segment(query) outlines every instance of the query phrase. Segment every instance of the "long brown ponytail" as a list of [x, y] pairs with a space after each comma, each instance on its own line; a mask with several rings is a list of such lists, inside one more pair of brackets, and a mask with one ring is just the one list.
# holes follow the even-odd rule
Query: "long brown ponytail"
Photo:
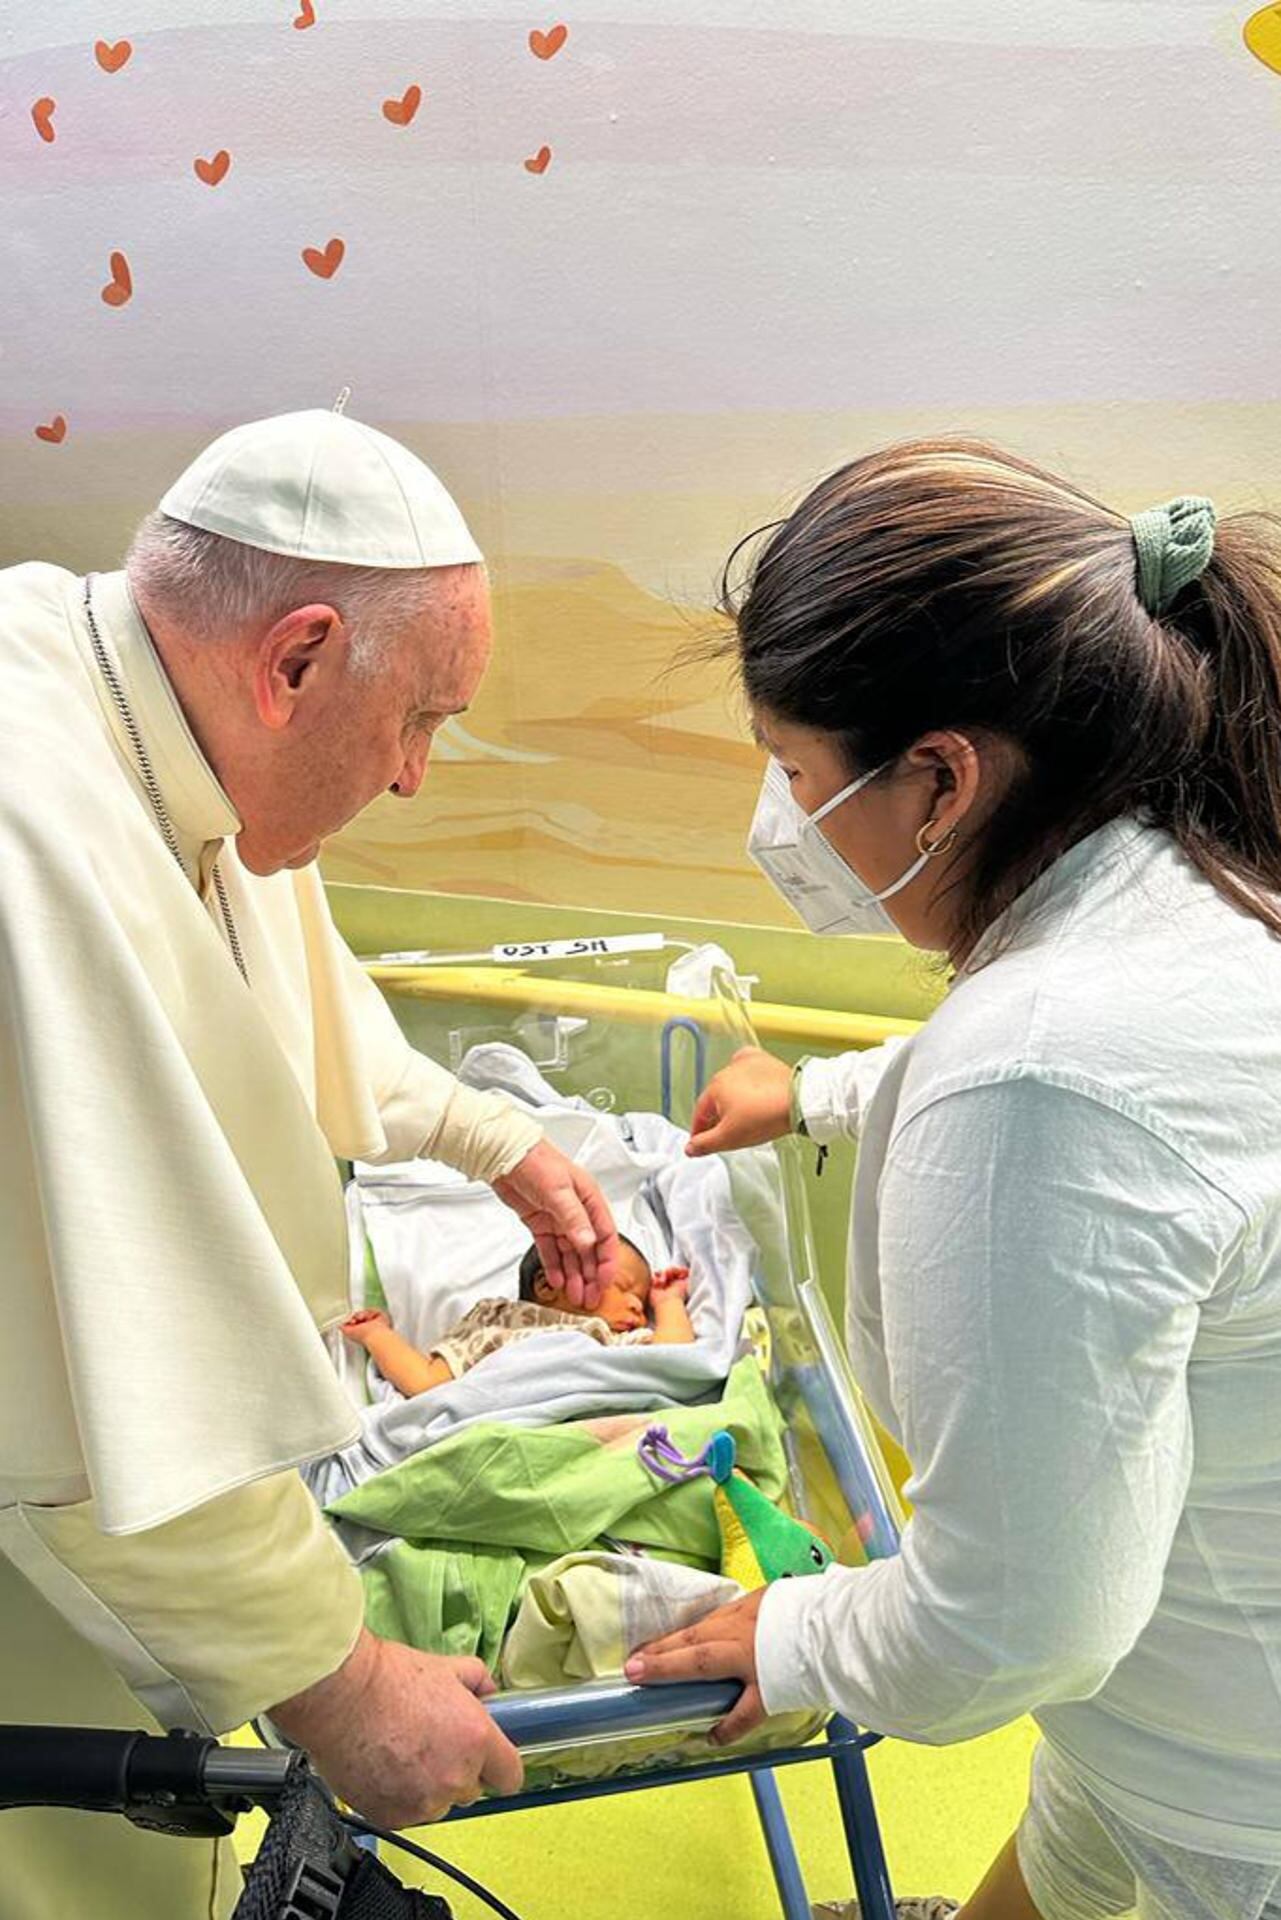
[[1206, 719], [1193, 762], [1160, 798], [1157, 811], [1195, 863], [1226, 894], [1281, 931], [1276, 895], [1281, 893], [1281, 525], [1270, 515], [1239, 515], [1219, 522], [1214, 555], [1203, 577], [1180, 598], [1165, 622], [1175, 644], [1186, 646], [1200, 664], [1204, 682]]

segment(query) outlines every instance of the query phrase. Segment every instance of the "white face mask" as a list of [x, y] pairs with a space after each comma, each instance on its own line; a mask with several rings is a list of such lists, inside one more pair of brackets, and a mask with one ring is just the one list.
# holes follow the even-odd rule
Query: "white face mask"
[[882, 904], [911, 883], [926, 865], [931, 855], [923, 852], [895, 883], [877, 894], [860, 879], [821, 831], [820, 821], [871, 782], [882, 769], [876, 768], [847, 785], [809, 816], [793, 799], [786, 773], [776, 759], [769, 760], [747, 844], [750, 855], [811, 931], [824, 934], [866, 934], [898, 931]]

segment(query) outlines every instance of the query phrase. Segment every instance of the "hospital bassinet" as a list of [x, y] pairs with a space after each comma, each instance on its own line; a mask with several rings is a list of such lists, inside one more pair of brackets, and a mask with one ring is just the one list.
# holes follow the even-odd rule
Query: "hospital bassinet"
[[[415, 1046], [455, 1069], [472, 1046], [499, 1040], [521, 1048], [557, 1088], [608, 1111], [656, 1111], [685, 1126], [699, 1090], [738, 1047], [757, 1044], [750, 1007], [731, 972], [711, 970], [707, 997], [683, 997], [667, 991], [668, 971], [688, 948], [657, 934], [511, 945], [468, 955], [377, 956], [370, 967]], [[758, 1248], [757, 1302], [764, 1320], [770, 1385], [784, 1418], [792, 1504], [836, 1546], [841, 1561], [855, 1565], [896, 1551], [902, 1512], [819, 1284], [801, 1158], [805, 1144], [791, 1140], [728, 1157], [736, 1202]], [[805, 1920], [811, 1911], [774, 1776], [777, 1768], [816, 1759], [830, 1762], [863, 1914], [887, 1920], [894, 1910], [863, 1755], [876, 1738], [835, 1717], [823, 1741], [795, 1749], [709, 1759], [673, 1767], [628, 1770], [627, 1742], [651, 1745], [656, 1731], [681, 1739], [710, 1728], [737, 1694], [732, 1682], [640, 1690], [620, 1679], [540, 1692], [499, 1694], [491, 1704], [494, 1717], [539, 1771], [589, 1744], [606, 1742], [623, 1753], [623, 1768], [606, 1779], [564, 1782], [505, 1801], [487, 1801], [453, 1814], [453, 1820], [741, 1771], [749, 1773], [786, 1920]]]

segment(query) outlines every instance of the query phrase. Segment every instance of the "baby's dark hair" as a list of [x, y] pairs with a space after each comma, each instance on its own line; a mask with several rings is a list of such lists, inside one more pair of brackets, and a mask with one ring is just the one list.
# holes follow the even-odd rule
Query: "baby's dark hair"
[[[519, 1273], [519, 1300], [536, 1303], [535, 1285], [543, 1275], [543, 1266], [536, 1243], [531, 1243], [520, 1264]], [[620, 1233], [619, 1238], [621, 1244], [629, 1247], [642, 1259], [646, 1258], [643, 1251], [632, 1241]]]

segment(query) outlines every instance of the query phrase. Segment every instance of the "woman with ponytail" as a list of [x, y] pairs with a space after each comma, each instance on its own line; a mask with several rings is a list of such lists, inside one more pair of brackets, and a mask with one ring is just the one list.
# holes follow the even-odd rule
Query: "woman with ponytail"
[[[786, 1066], [760, 1051], [740, 1055], [708, 1087], [696, 1111], [691, 1153], [719, 1152], [795, 1131], [860, 1139], [847, 1290], [850, 1358], [875, 1411], [913, 1461], [912, 1514], [898, 1559], [774, 1586], [643, 1652], [629, 1671], [644, 1681], [733, 1674], [745, 1690], [720, 1737], [737, 1738], [765, 1712], [828, 1704], [884, 1733], [937, 1743], [968, 1739], [1031, 1711], [1043, 1733], [1021, 1828], [963, 1911], [966, 1920], [1087, 1920], [1136, 1910], [1146, 1920], [1259, 1920], [1281, 1916], [1281, 527], [1266, 515], [1223, 517], [1196, 496], [1127, 519], [1053, 475], [981, 443], [910, 442], [853, 462], [822, 483], [765, 541], [731, 603], [736, 665], [768, 763], [750, 848], [815, 932], [894, 930], [952, 962], [952, 990], [917, 1036], [876, 1052]], [[902, 1912], [952, 1914], [949, 1902], [904, 1902]]]

